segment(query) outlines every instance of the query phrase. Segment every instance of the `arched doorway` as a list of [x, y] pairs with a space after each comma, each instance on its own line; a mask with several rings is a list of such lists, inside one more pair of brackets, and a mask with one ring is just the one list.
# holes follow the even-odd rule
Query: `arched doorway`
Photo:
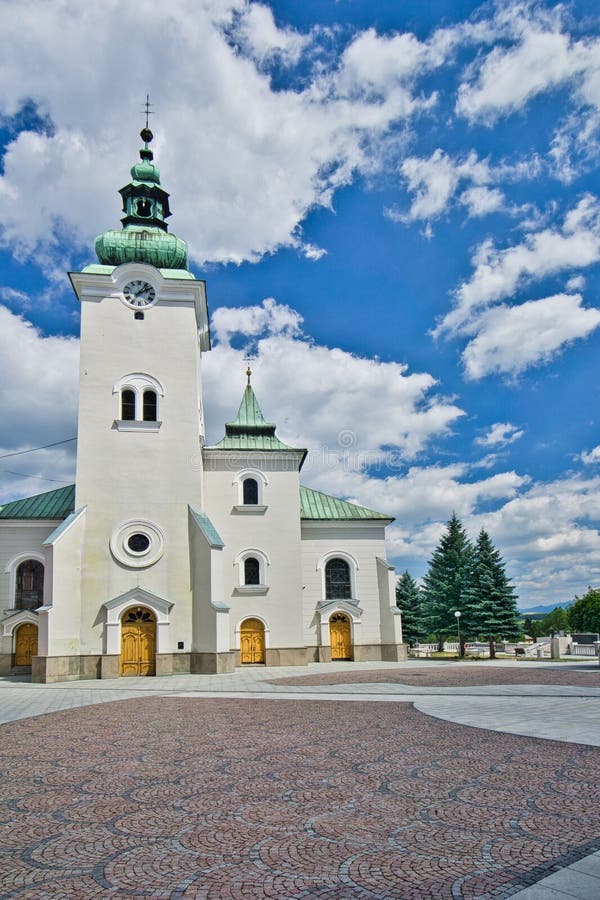
[[32, 623], [25, 623], [16, 628], [15, 643], [15, 666], [31, 666], [32, 662], [32, 657], [37, 655], [38, 651], [38, 626]]
[[251, 618], [243, 621], [240, 627], [240, 660], [241, 664], [256, 664], [265, 662], [265, 631], [264, 624], [259, 620], [255, 618]]
[[331, 655], [332, 660], [351, 660], [353, 657], [352, 647], [351, 626], [349, 618], [343, 613], [338, 612], [333, 614], [330, 618], [329, 623], [330, 633]]
[[148, 608], [139, 607], [125, 611], [121, 625], [121, 676], [146, 676], [155, 675], [156, 629], [156, 620], [154, 615]]

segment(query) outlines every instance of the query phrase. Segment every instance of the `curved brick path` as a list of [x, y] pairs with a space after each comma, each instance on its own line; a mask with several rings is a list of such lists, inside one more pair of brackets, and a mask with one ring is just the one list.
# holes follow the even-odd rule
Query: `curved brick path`
[[145, 897], [174, 898], [403, 898], [503, 897], [596, 849], [598, 832], [599, 749], [473, 729], [431, 718], [402, 703], [220, 699], [140, 698], [79, 708], [14, 722], [1, 727], [0, 896], [27, 898]]

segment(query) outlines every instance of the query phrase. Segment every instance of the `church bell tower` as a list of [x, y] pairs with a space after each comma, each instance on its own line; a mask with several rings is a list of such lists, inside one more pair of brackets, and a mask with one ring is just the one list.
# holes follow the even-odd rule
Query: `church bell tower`
[[150, 145], [153, 135], [147, 125], [141, 132], [140, 160], [131, 167], [131, 181], [119, 191], [123, 201], [122, 229], [106, 230], [94, 242], [98, 261], [69, 276], [81, 305], [81, 346], [77, 468], [75, 509], [86, 509], [86, 537], [82, 573], [83, 606], [114, 597], [136, 585], [163, 597], [180, 596], [179, 580], [188, 567], [187, 505], [203, 510], [202, 450], [204, 439], [201, 381], [201, 353], [211, 348], [205, 285], [187, 269], [187, 243], [168, 231], [169, 196], [163, 187]]

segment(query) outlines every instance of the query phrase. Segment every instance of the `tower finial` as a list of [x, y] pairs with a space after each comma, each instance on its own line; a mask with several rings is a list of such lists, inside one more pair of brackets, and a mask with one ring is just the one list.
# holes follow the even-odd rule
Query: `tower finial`
[[146, 97], [145, 107], [143, 111], [146, 117], [145, 128], [149, 130], [149, 115], [153, 113], [149, 99], [149, 93]]
[[149, 148], [149, 144], [153, 138], [153, 134], [149, 127], [149, 115], [153, 114], [149, 98], [149, 94], [147, 94], [143, 111], [145, 114], [145, 127], [140, 131], [140, 136], [144, 142], [144, 148], [140, 150], [140, 156], [142, 160], [147, 160], [151, 161], [153, 158], [153, 152]]
[[247, 371], [246, 369], [247, 381], [248, 386], [250, 386], [251, 381], [251, 377], [252, 371], [248, 365]]

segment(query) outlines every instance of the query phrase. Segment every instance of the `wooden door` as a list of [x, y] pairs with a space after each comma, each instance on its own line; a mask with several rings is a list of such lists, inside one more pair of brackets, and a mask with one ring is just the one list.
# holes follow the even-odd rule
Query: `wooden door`
[[252, 618], [246, 620], [241, 624], [240, 635], [240, 660], [242, 664], [256, 664], [265, 662], [265, 640], [264, 625], [260, 620]]
[[155, 674], [156, 630], [156, 623], [153, 614], [147, 609], [139, 608], [125, 613], [122, 623], [121, 644], [121, 676], [149, 676]]
[[29, 623], [25, 623], [18, 627], [16, 632], [15, 649], [15, 666], [31, 666], [32, 657], [37, 655], [38, 651], [38, 628], [35, 624]]
[[352, 659], [352, 651], [351, 628], [350, 622], [347, 616], [341, 613], [336, 613], [330, 619], [330, 632], [331, 654], [332, 660], [348, 660]]

